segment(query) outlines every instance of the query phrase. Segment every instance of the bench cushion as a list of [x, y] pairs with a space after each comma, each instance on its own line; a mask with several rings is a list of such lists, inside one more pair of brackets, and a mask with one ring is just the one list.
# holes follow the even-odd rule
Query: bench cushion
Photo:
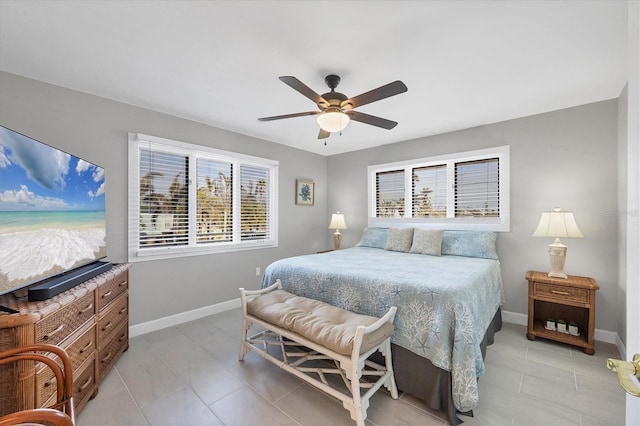
[[[252, 315], [267, 322], [302, 336], [315, 343], [343, 355], [351, 355], [357, 327], [361, 325], [366, 327], [376, 322], [378, 318], [353, 313], [323, 302], [295, 295], [283, 290], [276, 290], [250, 300], [247, 304], [247, 312]], [[393, 324], [386, 323], [381, 327], [363, 338], [360, 354], [378, 346], [393, 334]]]

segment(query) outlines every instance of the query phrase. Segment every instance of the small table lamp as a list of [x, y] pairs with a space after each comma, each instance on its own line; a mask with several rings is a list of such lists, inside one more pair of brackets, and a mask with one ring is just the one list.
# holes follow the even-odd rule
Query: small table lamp
[[341, 238], [340, 229], [348, 229], [345, 222], [344, 215], [338, 212], [334, 214], [333, 213], [330, 224], [328, 228], [336, 230], [334, 234], [334, 242], [335, 250], [339, 250], [340, 246]]
[[583, 238], [583, 235], [578, 227], [572, 212], [563, 211], [559, 208], [555, 208], [553, 212], [542, 212], [539, 223], [533, 234], [534, 237], [551, 237], [555, 238], [554, 243], [550, 244], [548, 251], [550, 258], [551, 270], [548, 274], [549, 277], [554, 277], [567, 279], [567, 275], [563, 271], [566, 256], [567, 246], [561, 243], [560, 237], [575, 238]]

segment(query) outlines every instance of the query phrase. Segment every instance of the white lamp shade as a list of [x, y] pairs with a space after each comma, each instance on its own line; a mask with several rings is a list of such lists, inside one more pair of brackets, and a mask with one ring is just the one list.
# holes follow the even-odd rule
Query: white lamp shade
[[317, 121], [318, 125], [324, 130], [328, 132], [337, 132], [342, 130], [346, 127], [350, 120], [349, 116], [341, 112], [334, 111], [332, 112], [326, 112], [318, 116]]
[[584, 238], [575, 220], [573, 213], [556, 208], [551, 212], [542, 212], [537, 228], [532, 235], [536, 237], [549, 237], [560, 238], [564, 237], [571, 238]]
[[339, 213], [335, 213], [337, 214], [332, 214], [332, 216], [330, 224], [328, 228], [331, 229], [347, 229], [346, 223], [345, 222], [344, 215]]

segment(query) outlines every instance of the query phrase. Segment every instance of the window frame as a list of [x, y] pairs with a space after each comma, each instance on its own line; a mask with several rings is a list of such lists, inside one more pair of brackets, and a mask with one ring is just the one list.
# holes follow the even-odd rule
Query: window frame
[[[251, 156], [139, 133], [129, 133], [128, 172], [128, 261], [134, 262], [174, 258], [278, 247], [278, 179], [279, 161]], [[188, 185], [188, 241], [187, 245], [140, 248], [140, 149], [149, 149], [188, 157], [189, 166], [187, 179]], [[196, 165], [198, 158], [231, 163], [234, 171], [232, 175], [232, 197], [233, 236], [230, 242], [197, 243], [196, 231], [197, 170]], [[268, 216], [269, 230], [267, 238], [260, 240], [241, 240], [241, 222], [240, 165], [267, 168], [269, 177], [268, 198]]]
[[[368, 166], [367, 170], [368, 182], [368, 226], [388, 227], [393, 226], [411, 226], [418, 225], [424, 228], [455, 230], [477, 230], [503, 232], [510, 232], [510, 210], [509, 165], [510, 151], [508, 145], [497, 147], [436, 156]], [[498, 217], [455, 217], [455, 164], [473, 161], [486, 160], [498, 157], [499, 165], [499, 208], [500, 212]], [[443, 165], [447, 165], [447, 211], [446, 218], [435, 218], [413, 217], [412, 192], [412, 170], [416, 168]], [[376, 183], [376, 174], [382, 172], [398, 171], [404, 169], [404, 208], [405, 216], [401, 218], [376, 217], [377, 192]]]

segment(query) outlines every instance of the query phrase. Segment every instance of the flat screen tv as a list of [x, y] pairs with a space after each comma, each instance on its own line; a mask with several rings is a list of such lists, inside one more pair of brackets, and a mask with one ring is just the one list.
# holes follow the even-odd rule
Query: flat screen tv
[[11, 293], [16, 297], [26, 297], [30, 300], [43, 300], [82, 282], [109, 268], [110, 264], [100, 260], [106, 257], [106, 234], [104, 168], [4, 127], [0, 125], [0, 295]]

